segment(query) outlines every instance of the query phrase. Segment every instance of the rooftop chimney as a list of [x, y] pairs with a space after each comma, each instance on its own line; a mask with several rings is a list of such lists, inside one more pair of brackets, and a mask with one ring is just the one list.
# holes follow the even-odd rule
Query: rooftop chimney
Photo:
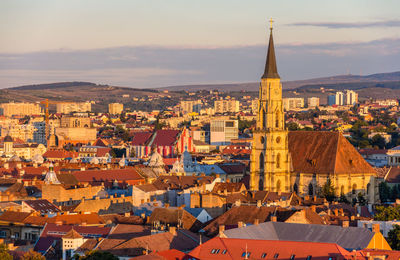
[[238, 224], [238, 228], [240, 228], [244, 226], [244, 223], [241, 221], [239, 221]]
[[170, 226], [169, 228], [169, 232], [173, 235], [175, 236], [177, 234], [176, 229], [176, 227]]
[[221, 236], [225, 230], [225, 225], [220, 225], [219, 228], [219, 235], [221, 238]]
[[255, 219], [254, 221], [254, 225], [258, 225], [259, 223], [259, 219]]
[[372, 224], [372, 230], [375, 234], [376, 233], [380, 232], [380, 225], [378, 224]]
[[271, 222], [277, 222], [277, 216], [271, 216]]
[[342, 227], [349, 227], [349, 221], [347, 220], [343, 220], [342, 223]]

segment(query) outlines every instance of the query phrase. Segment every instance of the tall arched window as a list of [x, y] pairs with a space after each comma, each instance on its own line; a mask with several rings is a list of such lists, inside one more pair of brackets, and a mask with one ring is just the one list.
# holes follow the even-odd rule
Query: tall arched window
[[298, 191], [298, 186], [296, 182], [293, 186], [293, 190], [297, 195]]
[[280, 120], [279, 115], [279, 111], [277, 111], [276, 114], [275, 120], [276, 119], [275, 123], [275, 127], [278, 128], [279, 126], [279, 118]]
[[263, 123], [262, 126], [264, 130], [266, 127], [266, 123], [267, 119], [266, 114], [264, 110], [262, 110], [262, 119]]
[[276, 163], [276, 168], [280, 168], [281, 165], [280, 160], [281, 162], [281, 157], [280, 153], [277, 154]]
[[281, 191], [281, 182], [279, 179], [276, 184], [276, 190], [277, 192]]
[[259, 160], [259, 165], [260, 173], [264, 173], [264, 157], [263, 153], [260, 153]]
[[356, 194], [357, 189], [357, 185], [355, 182], [352, 187], [352, 194]]
[[309, 183], [308, 188], [308, 195], [313, 196], [314, 194], [313, 187], [312, 183]]

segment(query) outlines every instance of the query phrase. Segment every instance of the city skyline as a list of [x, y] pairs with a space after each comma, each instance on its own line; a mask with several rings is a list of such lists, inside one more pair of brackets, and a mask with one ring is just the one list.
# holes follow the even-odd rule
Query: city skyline
[[400, 19], [396, 1], [387, 1], [384, 6], [378, 1], [352, 1], [343, 8], [345, 2], [323, 3], [316, 1], [306, 1], [291, 3], [281, 3], [270, 1], [256, 1], [248, 3], [226, 1], [194, 3], [179, 1], [168, 2], [154, 1], [150, 4], [136, 1], [117, 1], [112, 3], [105, 1], [71, 1], [65, 2], [43, 1], [3, 1], [0, 13], [0, 34], [4, 36], [0, 48], [0, 88], [12, 87], [21, 85], [69, 81], [89, 81], [98, 83], [143, 88], [190, 84], [224, 83], [257, 81], [260, 77], [266, 50], [268, 19], [273, 18], [280, 71], [283, 80], [294, 80], [350, 73], [361, 75], [400, 70], [397, 61], [400, 56]]

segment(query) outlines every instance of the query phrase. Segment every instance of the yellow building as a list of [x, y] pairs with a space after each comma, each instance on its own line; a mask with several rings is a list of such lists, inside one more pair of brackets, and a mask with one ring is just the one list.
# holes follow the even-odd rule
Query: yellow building
[[14, 115], [24, 116], [29, 115], [27, 116], [36, 115], [41, 115], [42, 111], [39, 105], [40, 104], [30, 103], [16, 103], [10, 102], [12, 103], [8, 103], [0, 104], [0, 110], [1, 114], [7, 117], [10, 117]]
[[239, 112], [240, 108], [240, 102], [237, 100], [218, 100], [214, 102], [214, 107], [215, 113], [224, 113], [228, 112], [233, 113]]
[[123, 104], [117, 103], [110, 103], [108, 106], [109, 115], [110, 114], [114, 115], [117, 114], [121, 114], [123, 110], [124, 109]]
[[56, 107], [57, 111], [57, 113], [68, 114], [74, 112], [91, 112], [91, 103], [89, 102], [64, 102], [60, 103], [57, 103]]
[[293, 191], [301, 195], [316, 195], [320, 189], [329, 179], [334, 187], [336, 196], [345, 195], [350, 199], [357, 197], [359, 192], [370, 202], [374, 203], [378, 198], [378, 184], [375, 171], [362, 157], [357, 151], [340, 132], [328, 132], [300, 131], [288, 132], [285, 127], [282, 99], [282, 89], [276, 64], [272, 33], [271, 29], [265, 72], [261, 79], [256, 129], [253, 134], [253, 141], [250, 166], [250, 189], [288, 192]]

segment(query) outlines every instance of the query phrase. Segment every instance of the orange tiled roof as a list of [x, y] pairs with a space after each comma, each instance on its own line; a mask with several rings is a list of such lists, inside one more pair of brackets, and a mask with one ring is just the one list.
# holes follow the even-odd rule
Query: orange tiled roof
[[289, 148], [294, 172], [309, 173], [343, 174], [356, 173], [376, 174], [374, 170], [362, 157], [343, 135], [338, 132], [312, 131], [294, 131], [289, 133]]

